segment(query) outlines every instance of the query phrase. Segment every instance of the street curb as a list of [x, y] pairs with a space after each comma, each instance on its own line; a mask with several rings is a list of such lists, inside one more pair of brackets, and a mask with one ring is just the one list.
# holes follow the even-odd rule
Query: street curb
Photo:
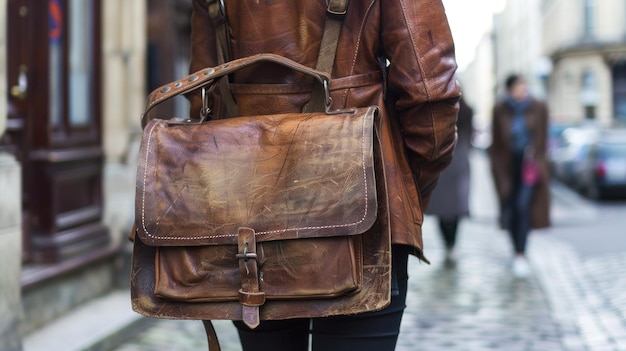
[[31, 334], [25, 336], [23, 340], [23, 351], [45, 351], [52, 350], [75, 351], [105, 351], [112, 350], [151, 326], [154, 322], [153, 319], [144, 317], [132, 311], [130, 304], [129, 291], [119, 290], [93, 300], [73, 310], [69, 313]]

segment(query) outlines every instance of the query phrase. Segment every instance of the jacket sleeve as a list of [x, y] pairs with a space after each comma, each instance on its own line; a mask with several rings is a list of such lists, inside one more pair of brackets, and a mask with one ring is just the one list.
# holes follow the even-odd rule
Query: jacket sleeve
[[388, 72], [388, 89], [397, 99], [395, 107], [403, 137], [408, 161], [412, 171], [421, 196], [422, 206], [426, 208], [432, 191], [436, 185], [439, 175], [450, 163], [456, 140], [456, 121], [459, 105], [460, 90], [455, 75], [457, 66], [455, 58], [454, 45], [443, 5], [440, 0], [390, 0], [381, 2], [381, 18], [383, 50], [390, 62]]
[[[195, 72], [204, 68], [217, 66], [216, 39], [214, 27], [208, 12], [207, 6], [205, 0], [193, 0], [193, 6], [191, 18], [191, 57], [189, 69], [190, 73]], [[198, 116], [201, 108], [201, 101], [199, 92], [186, 95], [191, 104], [190, 116]]]

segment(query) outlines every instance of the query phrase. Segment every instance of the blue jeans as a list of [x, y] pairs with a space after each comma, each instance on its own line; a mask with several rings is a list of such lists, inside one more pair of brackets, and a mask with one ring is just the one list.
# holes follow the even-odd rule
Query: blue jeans
[[308, 319], [298, 319], [274, 321], [262, 321], [259, 327], [252, 330], [239, 321], [233, 322], [237, 328], [244, 351], [308, 351], [309, 335], [312, 334], [312, 351], [393, 351], [396, 345], [405, 304], [408, 280], [407, 267], [409, 251], [406, 247], [398, 246], [392, 246], [392, 291], [391, 304], [383, 310], [355, 315]]
[[522, 180], [522, 170], [523, 154], [514, 154], [512, 162], [512, 175], [513, 185], [512, 190], [505, 204], [506, 224], [511, 236], [514, 249], [517, 254], [524, 254], [526, 248], [527, 238], [531, 228], [532, 215], [531, 208], [534, 192], [534, 187], [525, 184]]

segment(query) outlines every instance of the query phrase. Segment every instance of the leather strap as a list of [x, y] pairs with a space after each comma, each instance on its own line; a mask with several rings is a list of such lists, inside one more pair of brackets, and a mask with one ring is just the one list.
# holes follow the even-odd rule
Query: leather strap
[[242, 305], [242, 313], [243, 321], [249, 328], [253, 329], [259, 326], [260, 322], [260, 316], [259, 307], [265, 303], [265, 293], [260, 290], [259, 273], [256, 246], [255, 230], [243, 227], [238, 229], [238, 253], [236, 256], [239, 261], [241, 288], [239, 291], [239, 300]]
[[[257, 327], [260, 323], [260, 314], [259, 307], [265, 303], [265, 293], [260, 291], [259, 273], [257, 259], [255, 231], [252, 228], [241, 227], [238, 233], [238, 252], [236, 257], [239, 261], [241, 281], [242, 286], [239, 292], [242, 306], [242, 312], [243, 322], [252, 329]], [[221, 351], [218, 339], [211, 320], [202, 320], [207, 337], [209, 351]]]
[[346, 11], [345, 6], [342, 11], [338, 9], [339, 7], [348, 5], [345, 0], [330, 0], [327, 10], [328, 16], [325, 25], [320, 47], [316, 69], [327, 73], [331, 74], [335, 57], [340, 31], [342, 25], [343, 17]]
[[[339, 35], [342, 24], [343, 18], [347, 10], [348, 0], [327, 0], [327, 19], [326, 19], [316, 66], [317, 70], [331, 74], [335, 58]], [[218, 63], [221, 64], [231, 61], [232, 55], [228, 23], [223, 0], [207, 0], [207, 4], [210, 16], [214, 24], [216, 32], [218, 55]], [[225, 105], [227, 112], [230, 116], [236, 116], [237, 105], [230, 89], [228, 79], [224, 77], [219, 84], [222, 100]], [[312, 91], [310, 101], [303, 108], [303, 112], [322, 111], [325, 109], [324, 92], [323, 87], [314, 85]]]
[[218, 58], [220, 64], [230, 61], [232, 58], [232, 51], [230, 45], [228, 24], [223, 0], [207, 0], [207, 5], [208, 11], [215, 28], [216, 33], [216, 37], [218, 40], [218, 50], [220, 51]]
[[[343, 18], [347, 10], [347, 0], [327, 0], [327, 19], [326, 19], [316, 66], [316, 70], [332, 74], [333, 64], [335, 59], [340, 30], [342, 25]], [[319, 86], [314, 86], [311, 94], [311, 98], [303, 108], [303, 112], [322, 111], [324, 107], [323, 93]]]
[[[307, 84], [296, 82], [293, 83], [277, 84], [239, 84], [231, 83], [230, 86], [232, 91], [236, 94], [250, 95], [259, 94], [301, 94], [310, 92], [312, 88], [312, 84]], [[329, 83], [329, 90], [331, 91], [355, 88], [372, 85], [379, 85], [382, 81], [383, 73], [379, 70], [366, 73], [358, 74], [337, 78], [333, 78]]]
[[[223, 64], [232, 60], [232, 52], [230, 38], [229, 28], [226, 15], [226, 12], [223, 0], [207, 0], [207, 6], [209, 14], [214, 25], [217, 44], [217, 54], [218, 64]], [[228, 77], [224, 77], [219, 81], [220, 95], [221, 99], [224, 104], [227, 113], [229, 117], [237, 116], [237, 104], [230, 89]]]
[[237, 59], [213, 68], [205, 68], [180, 79], [162, 86], [156, 89], [148, 96], [147, 103], [142, 119], [142, 128], [150, 121], [149, 113], [155, 106], [175, 96], [188, 93], [194, 90], [211, 85], [218, 79], [239, 70], [250, 66], [259, 62], [271, 62], [282, 65], [286, 67], [312, 76], [323, 85], [328, 85], [330, 81], [330, 76], [324, 72], [320, 72], [281, 56], [273, 54], [260, 54], [238, 59]]
[[209, 320], [202, 320], [203, 323], [207, 337], [208, 345], [208, 350], [211, 351], [221, 351], [221, 348], [213, 325], [211, 321]]

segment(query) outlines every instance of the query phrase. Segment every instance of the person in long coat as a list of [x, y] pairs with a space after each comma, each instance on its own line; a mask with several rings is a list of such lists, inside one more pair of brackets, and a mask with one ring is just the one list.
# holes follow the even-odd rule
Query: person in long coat
[[[531, 229], [544, 228], [550, 226], [550, 179], [547, 152], [548, 122], [548, 109], [545, 103], [534, 98], [529, 93], [525, 80], [517, 75], [510, 75], [506, 81], [507, 94], [494, 106], [492, 117], [492, 144], [489, 149], [491, 168], [499, 201], [501, 227], [509, 231], [515, 254], [512, 267], [513, 273], [519, 276], [526, 276], [531, 272], [525, 257], [527, 238]], [[526, 168], [525, 162], [530, 162], [531, 167]], [[527, 171], [537, 175], [530, 174], [530, 179]]]
[[431, 199], [427, 213], [437, 217], [439, 231], [444, 242], [446, 251], [445, 256], [445, 262], [449, 267], [455, 263], [455, 248], [459, 224], [462, 217], [469, 215], [470, 164], [469, 159], [469, 153], [471, 149], [471, 140], [473, 132], [473, 109], [466, 103], [465, 99], [461, 99], [457, 122], [457, 143], [450, 166], [442, 172], [438, 184], [431, 195]]
[[[460, 92], [455, 73], [457, 68], [453, 41], [442, 0], [383, 0], [349, 1], [344, 15], [336, 13], [327, 0], [287, 1], [221, 1], [223, 17], [213, 23], [207, 7], [207, 0], [193, 0], [190, 72], [219, 64], [218, 51], [230, 50], [232, 60], [262, 53], [278, 54], [311, 68], [316, 67], [321, 46], [325, 23], [339, 15], [342, 19], [331, 75], [332, 109], [374, 106], [380, 106], [380, 133], [388, 198], [392, 262], [392, 283], [391, 304], [383, 310], [356, 315], [299, 320], [265, 321], [256, 329], [250, 329], [240, 323], [236, 323], [244, 350], [307, 350], [309, 333], [313, 335], [313, 350], [394, 350], [406, 298], [408, 254], [412, 254], [425, 261], [421, 232], [423, 213], [439, 175], [450, 164], [456, 140], [455, 126]], [[299, 112], [310, 99], [312, 80], [300, 73], [271, 64], [260, 64], [251, 69], [236, 72], [230, 79], [233, 93], [239, 116]], [[223, 32], [223, 23], [227, 23], [228, 45], [218, 46], [216, 36]], [[201, 108], [200, 96], [190, 96], [193, 115], [198, 115]]]

